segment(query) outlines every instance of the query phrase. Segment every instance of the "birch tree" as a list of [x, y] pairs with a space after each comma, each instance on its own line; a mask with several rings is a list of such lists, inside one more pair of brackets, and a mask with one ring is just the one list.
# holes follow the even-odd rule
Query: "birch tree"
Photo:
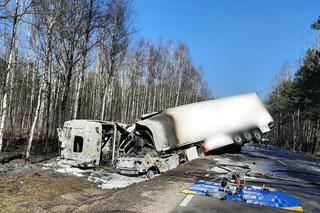
[[[44, 105], [44, 93], [45, 93], [48, 76], [48, 74], [50, 66], [50, 61], [52, 49], [52, 31], [57, 18], [59, 14], [59, 12], [53, 11], [47, 16], [44, 17], [46, 29], [45, 30], [45, 50], [44, 65], [42, 75], [40, 81], [40, 88], [37, 99], [37, 104], [33, 121], [31, 127], [29, 138], [26, 151], [26, 159], [29, 159], [33, 140], [35, 128], [38, 120], [38, 117]], [[52, 11], [52, 6], [50, 4], [49, 8], [44, 7], [47, 9], [51, 9]]]
[[129, 12], [130, 12], [127, 6], [128, 4], [126, 0], [111, 0], [108, 5], [108, 11], [105, 20], [108, 24], [103, 34], [104, 40], [104, 47], [105, 59], [107, 63], [107, 67], [106, 70], [107, 74], [107, 78], [105, 82], [103, 95], [102, 102], [102, 106], [100, 119], [104, 121], [105, 115], [106, 105], [109, 101], [110, 89], [112, 85], [115, 75], [122, 63], [127, 50], [128, 42], [129, 28], [128, 30]]
[[91, 32], [92, 28], [91, 25], [93, 13], [93, 7], [94, 1], [92, 0], [90, 0], [89, 3], [87, 11], [87, 15], [86, 22], [84, 29], [83, 41], [82, 54], [82, 59], [81, 66], [79, 74], [77, 81], [75, 95], [74, 108], [73, 115], [73, 119], [76, 119], [77, 117], [79, 105], [80, 95], [80, 93], [82, 89], [85, 72], [87, 64], [86, 61], [87, 60], [88, 46], [89, 39]]
[[19, 0], [16, 0], [14, 12], [13, 16], [13, 20], [11, 38], [9, 50], [9, 54], [8, 63], [5, 72], [5, 77], [4, 79], [5, 83], [3, 91], [2, 104], [2, 108], [1, 106], [2, 112], [0, 124], [0, 153], [2, 152], [3, 140], [3, 136], [4, 132], [5, 124], [8, 108], [8, 102], [7, 104], [8, 98], [8, 94], [11, 87], [10, 82], [12, 78], [12, 69], [14, 65], [15, 61], [14, 62], [15, 58], [14, 54], [16, 49], [16, 41], [17, 37], [16, 33], [19, 22], [18, 16], [19, 4]]
[[[198, 68], [193, 64], [186, 44], [160, 40], [156, 42], [141, 38], [132, 37], [133, 30], [132, 23], [132, 13], [130, 1], [126, 0], [109, 0], [105, 1], [87, 0], [58, 0], [12, 0], [0, 7], [0, 40], [2, 48], [0, 50], [0, 105], [1, 149], [4, 141], [13, 142], [17, 139], [25, 142], [25, 152], [26, 160], [30, 158], [34, 150], [38, 154], [46, 152], [57, 152], [59, 145], [57, 138], [56, 128], [61, 127], [66, 120], [79, 118], [108, 120], [129, 123], [133, 122], [143, 114], [164, 109], [178, 105], [211, 98], [210, 91]], [[301, 128], [308, 129], [308, 140], [312, 140], [314, 132], [315, 125], [306, 126]], [[19, 38], [18, 31], [22, 32]], [[23, 32], [28, 32], [28, 36]]]

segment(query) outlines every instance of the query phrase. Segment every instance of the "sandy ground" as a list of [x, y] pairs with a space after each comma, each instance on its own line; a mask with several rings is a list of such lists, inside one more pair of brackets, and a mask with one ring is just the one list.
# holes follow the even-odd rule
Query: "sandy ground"
[[[199, 178], [185, 174], [185, 172], [202, 173], [204, 174], [215, 166], [217, 162], [222, 163], [240, 163], [249, 165], [253, 172], [274, 173], [280, 174], [285, 178], [295, 178], [298, 183], [307, 182], [320, 183], [320, 167], [318, 159], [308, 157], [276, 149], [270, 146], [264, 146], [261, 152], [257, 152], [249, 145], [241, 154], [231, 155], [208, 156], [204, 159], [197, 159], [159, 176], [149, 180], [138, 178], [125, 178], [105, 171], [79, 170], [75, 168], [67, 168], [50, 161], [43, 164], [32, 164], [24, 166], [18, 161], [0, 166], [0, 212], [154, 212], [232, 212], [236, 209], [249, 212], [283, 212], [284, 210], [253, 205], [245, 205], [241, 203], [222, 201], [211, 198], [197, 197], [192, 200], [188, 206], [184, 207], [178, 206], [187, 196], [180, 192], [189, 186]], [[305, 212], [320, 212], [320, 190], [319, 185], [304, 187], [288, 185], [284, 183], [278, 184], [269, 183], [269, 187], [286, 192], [301, 199]]]
[[0, 212], [65, 212], [73, 209], [78, 205], [96, 196], [105, 195], [105, 191], [99, 188], [93, 183], [82, 178], [74, 176], [64, 175], [51, 170], [43, 170], [41, 166], [37, 165], [32, 165], [26, 169], [22, 169], [16, 174], [5, 175], [0, 177]]

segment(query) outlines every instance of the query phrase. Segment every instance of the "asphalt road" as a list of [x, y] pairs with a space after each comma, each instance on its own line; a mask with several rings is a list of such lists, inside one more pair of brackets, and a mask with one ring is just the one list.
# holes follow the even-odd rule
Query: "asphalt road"
[[[320, 160], [318, 159], [295, 153], [279, 149], [272, 146], [261, 146], [261, 152], [257, 151], [250, 145], [244, 148], [241, 154], [233, 155], [224, 155], [216, 157], [221, 158], [220, 163], [239, 164], [239, 163], [249, 165], [253, 173], [258, 172], [264, 174], [274, 175], [280, 179], [261, 179], [251, 180], [256, 182], [248, 182], [249, 185], [254, 185], [261, 186], [263, 181], [266, 185], [266, 186], [278, 191], [281, 191], [294, 196], [302, 202], [304, 212], [320, 212]], [[200, 196], [194, 196], [185, 207], [178, 205], [174, 212], [233, 212], [237, 211], [244, 212], [287, 212], [289, 211], [275, 208], [229, 201], [222, 201], [212, 198]]]

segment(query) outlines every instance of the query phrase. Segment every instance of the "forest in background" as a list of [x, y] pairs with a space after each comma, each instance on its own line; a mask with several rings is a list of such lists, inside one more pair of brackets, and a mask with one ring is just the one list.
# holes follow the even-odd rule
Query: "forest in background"
[[152, 42], [136, 36], [135, 21], [135, 16], [131, 1], [124, 0], [0, 0], [0, 7], [0, 102], [0, 152], [10, 151], [10, 143], [18, 139], [26, 142], [23, 150], [29, 158], [33, 141], [44, 141], [43, 152], [50, 152], [51, 146], [56, 146], [57, 140], [53, 140], [56, 136], [56, 129], [62, 126], [64, 121], [74, 119], [88, 119], [107, 120], [128, 123], [132, 122], [143, 114], [183, 104], [209, 99], [212, 95], [203, 76], [202, 68], [195, 67], [186, 44], [167, 41]]
[[270, 135], [273, 142], [280, 147], [295, 151], [316, 154], [320, 154], [320, 16], [310, 27], [317, 32], [317, 42], [316, 46], [307, 50], [303, 59], [301, 62], [299, 67], [295, 74], [294, 78], [291, 77], [290, 72], [290, 65], [286, 64], [278, 75], [275, 80], [275, 86], [267, 102], [268, 108], [272, 115], [276, 125]]
[[[134, 8], [130, 0], [0, 0], [0, 83], [0, 152], [11, 151], [10, 143], [19, 140], [23, 141], [23, 153], [31, 154], [32, 142], [41, 141], [42, 152], [50, 152], [53, 146], [57, 146], [56, 129], [62, 126], [64, 121], [72, 119], [91, 119], [117, 121], [129, 124], [143, 114], [183, 104], [210, 99], [212, 95], [203, 76], [202, 68], [195, 67], [186, 44], [160, 40], [156, 42], [138, 37]], [[278, 146], [296, 151], [315, 153], [319, 152], [320, 130], [319, 118], [320, 94], [320, 18], [310, 25], [318, 34], [317, 45], [307, 51], [293, 78], [290, 76], [289, 65], [284, 66], [275, 81], [275, 85], [266, 103], [275, 121], [276, 125], [269, 136]]]

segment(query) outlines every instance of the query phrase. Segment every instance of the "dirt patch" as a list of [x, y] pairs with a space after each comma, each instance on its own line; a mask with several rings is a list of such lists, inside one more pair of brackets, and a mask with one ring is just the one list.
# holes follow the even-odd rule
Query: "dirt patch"
[[35, 167], [28, 171], [23, 171], [17, 174], [0, 175], [0, 189], [1, 187], [0, 196], [1, 197], [0, 204], [0, 212], [42, 212], [49, 211], [67, 212], [72, 210], [81, 205], [85, 201], [95, 196], [98, 196], [104, 193], [104, 190], [100, 189], [93, 183], [82, 178], [60, 174], [48, 169], [49, 170], [44, 170], [39, 167]]

